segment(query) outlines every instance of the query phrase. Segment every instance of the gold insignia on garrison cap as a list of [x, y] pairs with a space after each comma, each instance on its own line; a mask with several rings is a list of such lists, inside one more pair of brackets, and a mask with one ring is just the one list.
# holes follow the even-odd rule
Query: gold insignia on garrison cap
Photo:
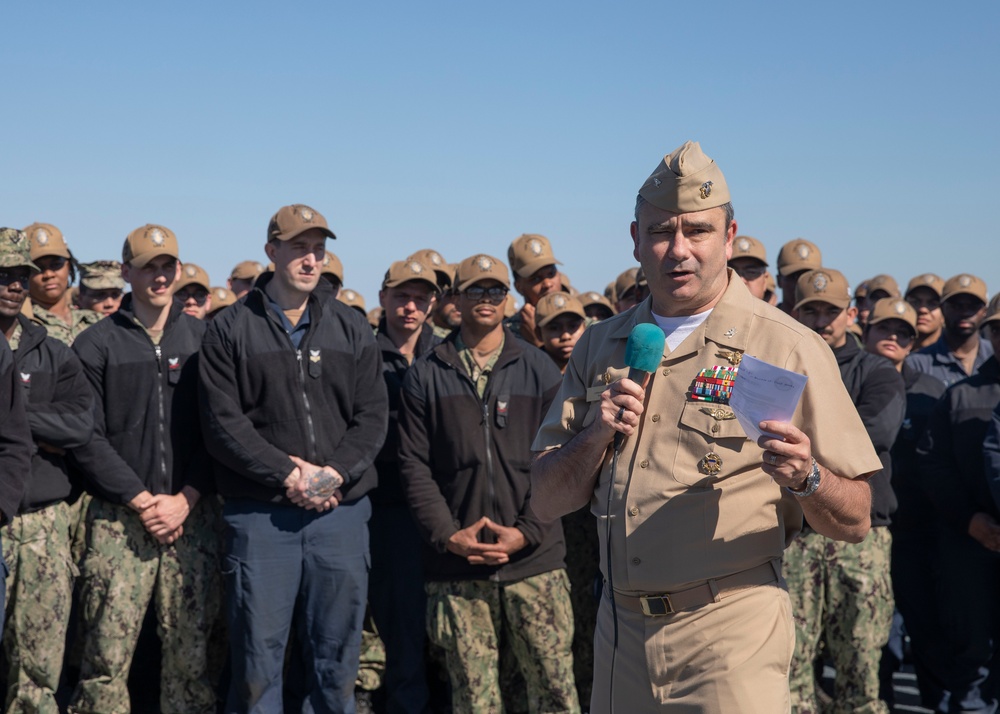
[[700, 190], [700, 195], [702, 199], [707, 199], [711, 194], [713, 185], [713, 181], [706, 181], [701, 185]]

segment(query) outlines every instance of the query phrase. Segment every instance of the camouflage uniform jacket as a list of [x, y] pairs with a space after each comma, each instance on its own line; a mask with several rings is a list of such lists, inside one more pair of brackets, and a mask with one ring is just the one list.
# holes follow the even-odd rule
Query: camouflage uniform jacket
[[71, 309], [71, 321], [69, 325], [52, 313], [37, 305], [33, 305], [31, 309], [33, 321], [45, 328], [49, 336], [61, 342], [67, 346], [71, 346], [77, 336], [90, 326], [100, 321], [101, 315], [91, 310]]
[[32, 458], [32, 469], [18, 513], [31, 512], [70, 497], [73, 490], [64, 456], [59, 450], [81, 447], [88, 443], [93, 431], [92, 393], [78, 358], [67, 346], [47, 335], [45, 329], [32, 323], [21, 314], [18, 318], [22, 331], [18, 347], [14, 354], [19, 380], [25, 392], [27, 417], [34, 443], [41, 442], [57, 450], [36, 450]]

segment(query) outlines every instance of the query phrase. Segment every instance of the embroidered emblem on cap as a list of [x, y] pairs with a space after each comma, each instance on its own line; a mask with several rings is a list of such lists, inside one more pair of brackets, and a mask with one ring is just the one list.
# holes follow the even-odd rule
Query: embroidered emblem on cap
[[11, 243], [16, 246], [20, 243], [23, 237], [23, 233], [19, 231], [11, 231], [8, 236]]
[[936, 276], [932, 274], [925, 274], [921, 279], [923, 283], [930, 285], [936, 282]]
[[408, 267], [412, 273], [417, 274], [421, 274], [424, 269], [422, 265], [416, 261], [411, 261], [408, 263]]
[[751, 249], [751, 245], [749, 241], [745, 238], [740, 238], [737, 242], [737, 248], [742, 252], [747, 252]]
[[428, 256], [433, 266], [437, 266], [442, 265], [444, 261], [441, 255], [435, 251], [429, 251]]
[[308, 208], [304, 207], [300, 210], [300, 216], [304, 222], [310, 222], [314, 219], [314, 214], [312, 210]]
[[896, 314], [901, 315], [905, 314], [906, 310], [906, 303], [897, 300], [894, 304], [894, 310]]
[[566, 297], [556, 294], [552, 301], [554, 307], [558, 309], [562, 309], [567, 303]]
[[185, 266], [185, 275], [192, 278], [196, 276], [197, 272], [194, 267], [189, 265], [190, 266]]
[[46, 246], [49, 241], [49, 235], [47, 231], [43, 229], [39, 229], [35, 234], [35, 242], [40, 246]]
[[539, 257], [542, 253], [543, 249], [541, 242], [536, 239], [532, 239], [527, 242], [527, 247], [532, 254]]
[[148, 234], [148, 236], [153, 245], [158, 247], [162, 246], [165, 242], [165, 236], [162, 230], [158, 228], [153, 228]]
[[322, 264], [324, 267], [328, 267], [331, 261], [330, 256], [325, 254]]
[[966, 288], [970, 286], [972, 282], [971, 276], [966, 275], [962, 275], [959, 280], [959, 284], [962, 288]]
[[803, 244], [799, 244], [796, 249], [796, 253], [800, 259], [804, 260], [809, 258], [810, 253], [810, 249], [807, 245]]
[[714, 452], [708, 452], [699, 463], [699, 470], [706, 475], [715, 475], [721, 472], [723, 462], [720, 456]]
[[481, 255], [476, 258], [475, 264], [482, 272], [486, 272], [490, 271], [493, 266], [493, 262], [490, 258], [486, 256]]
[[829, 278], [825, 273], [819, 272], [814, 275], [812, 282], [813, 289], [817, 292], [824, 292], [829, 282]]
[[215, 296], [220, 300], [224, 300], [226, 298], [226, 294], [225, 290], [221, 289], [217, 289], [215, 292]]
[[356, 293], [352, 289], [347, 289], [342, 292], [345, 299], [349, 301], [354, 301], [357, 297]]
[[700, 195], [702, 199], [707, 199], [711, 194], [713, 185], [713, 181], [706, 181], [701, 185], [700, 190]]

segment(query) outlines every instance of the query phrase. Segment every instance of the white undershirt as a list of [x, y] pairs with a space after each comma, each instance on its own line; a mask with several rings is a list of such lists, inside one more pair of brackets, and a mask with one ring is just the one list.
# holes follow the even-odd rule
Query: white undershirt
[[667, 345], [672, 352], [683, 342], [685, 338], [697, 329], [707, 318], [711, 313], [712, 309], [689, 316], [673, 317], [664, 317], [652, 312], [652, 315], [657, 324], [665, 333]]

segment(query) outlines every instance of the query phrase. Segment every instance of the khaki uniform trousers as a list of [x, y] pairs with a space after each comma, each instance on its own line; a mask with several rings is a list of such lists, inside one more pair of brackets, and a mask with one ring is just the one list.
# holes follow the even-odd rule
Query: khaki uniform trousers
[[143, 527], [139, 515], [127, 507], [95, 498], [89, 504], [87, 521], [88, 547], [82, 571], [81, 601], [85, 640], [80, 679], [68, 710], [76, 714], [130, 714], [127, 680], [144, 615], [150, 602], [154, 602], [162, 651], [160, 707], [162, 714], [208, 714], [215, 711], [215, 694], [208, 669], [208, 642], [215, 617], [221, 604], [217, 530], [214, 522], [218, 509], [212, 498], [201, 498], [184, 523], [184, 534], [171, 546], [160, 545]]
[[676, 714], [787, 714], [790, 710], [788, 671], [794, 645], [794, 631], [788, 593], [776, 584], [745, 589], [711, 604], [655, 618], [617, 606], [618, 648], [614, 649], [614, 619], [607, 590], [601, 602], [595, 639], [595, 673], [590, 709], [591, 714], [610, 714], [612, 697], [614, 714], [672, 713]]
[[5, 712], [59, 714], [55, 696], [61, 673], [74, 581], [78, 573], [71, 554], [71, 508], [63, 501], [38, 510], [14, 517], [3, 534], [4, 558], [9, 570], [6, 586], [6, 621], [3, 640], [8, 685]]

